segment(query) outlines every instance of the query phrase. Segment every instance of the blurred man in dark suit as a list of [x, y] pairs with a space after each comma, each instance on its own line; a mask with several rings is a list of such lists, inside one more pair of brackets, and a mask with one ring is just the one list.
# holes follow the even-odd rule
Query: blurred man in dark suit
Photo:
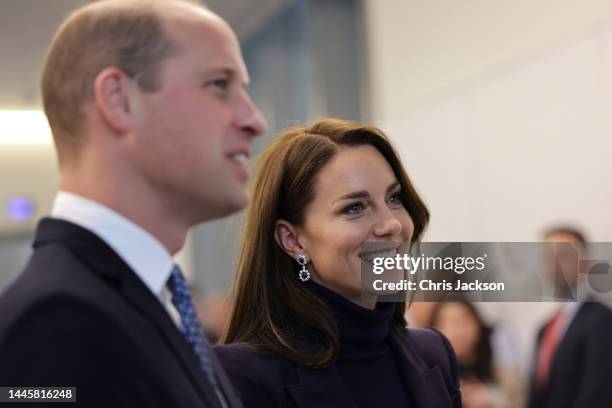
[[171, 258], [183, 245], [190, 226], [233, 213], [247, 204], [245, 159], [249, 157], [251, 140], [265, 132], [266, 123], [246, 93], [248, 77], [236, 36], [219, 16], [191, 2], [176, 0], [108, 0], [90, 3], [69, 16], [55, 35], [45, 63], [42, 81], [43, 102], [58, 153], [60, 168], [60, 188], [50, 217], [42, 220], [36, 233], [33, 255], [19, 278], [0, 296], [0, 386], [77, 386], [77, 402], [88, 407], [241, 407], [208, 344], [203, 340], [185, 278]]
[[553, 408], [612, 407], [612, 364], [610, 358], [612, 354], [612, 311], [591, 296], [577, 296], [585, 288], [586, 272], [580, 268], [587, 255], [587, 244], [583, 234], [576, 229], [563, 227], [550, 229], [545, 235], [545, 243], [566, 243], [558, 245], [547, 254], [549, 276], [553, 284], [556, 297], [576, 300], [569, 302], [561, 303], [554, 315], [539, 332], [537, 340], [535, 368], [531, 379], [529, 407], [534, 408]]

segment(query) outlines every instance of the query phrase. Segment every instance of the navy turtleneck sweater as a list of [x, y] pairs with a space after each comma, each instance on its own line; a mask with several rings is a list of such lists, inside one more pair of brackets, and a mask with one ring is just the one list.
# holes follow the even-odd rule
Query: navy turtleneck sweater
[[339, 371], [342, 378], [358, 407], [410, 407], [409, 397], [406, 383], [399, 370], [398, 363], [389, 344], [391, 320], [395, 307], [395, 303], [378, 303], [375, 310], [364, 308], [352, 302], [333, 291], [310, 280], [309, 287], [313, 293], [325, 302], [336, 319], [339, 331], [340, 341], [340, 354], [335, 364]]

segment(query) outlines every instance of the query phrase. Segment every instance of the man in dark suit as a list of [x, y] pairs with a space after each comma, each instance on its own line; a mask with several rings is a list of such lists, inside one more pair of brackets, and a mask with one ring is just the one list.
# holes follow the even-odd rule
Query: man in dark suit
[[190, 227], [200, 222], [224, 216], [243, 208], [247, 204], [245, 158], [249, 156], [251, 139], [265, 132], [266, 123], [244, 90], [248, 77], [236, 37], [224, 20], [208, 10], [186, 1], [107, 0], [89, 4], [71, 14], [56, 33], [45, 63], [42, 82], [43, 102], [56, 145], [60, 167], [60, 188], [50, 218], [43, 219], [37, 228], [33, 253], [24, 271], [0, 297], [0, 386], [76, 386], [76, 399], [82, 407], [241, 407], [217, 359], [202, 338], [184, 276], [171, 258], [182, 246]]
[[577, 295], [585, 285], [586, 274], [580, 271], [580, 259], [586, 259], [586, 241], [582, 233], [572, 228], [560, 227], [549, 230], [545, 236], [545, 243], [566, 243], [557, 246], [554, 252], [548, 254], [549, 265], [548, 270], [556, 295], [565, 299], [573, 299], [577, 301], [563, 303], [558, 308], [555, 314], [539, 332], [536, 345], [536, 360], [530, 387], [529, 408], [557, 408], [612, 407], [612, 365], [609, 357], [612, 353], [612, 311], [591, 296], [582, 299]]

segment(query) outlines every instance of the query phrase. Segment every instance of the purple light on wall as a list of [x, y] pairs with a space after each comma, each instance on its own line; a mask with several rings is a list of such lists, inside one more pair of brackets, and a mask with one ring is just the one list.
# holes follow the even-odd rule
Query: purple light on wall
[[14, 197], [9, 200], [6, 208], [8, 216], [11, 220], [18, 221], [28, 221], [33, 217], [34, 213], [34, 207], [33, 202], [29, 199], [25, 197]]

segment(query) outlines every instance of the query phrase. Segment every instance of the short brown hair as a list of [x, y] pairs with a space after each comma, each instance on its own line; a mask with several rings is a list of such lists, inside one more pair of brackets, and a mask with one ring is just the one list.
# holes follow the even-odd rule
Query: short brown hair
[[83, 142], [82, 128], [83, 122], [83, 106], [92, 96], [93, 85], [96, 77], [105, 67], [116, 66], [131, 78], [135, 78], [143, 90], [153, 92], [158, 88], [158, 74], [160, 62], [177, 51], [178, 47], [164, 31], [161, 18], [151, 2], [114, 2], [100, 1], [81, 8], [73, 12], [64, 22], [58, 30], [53, 39], [46, 58], [41, 83], [44, 108], [61, 158], [63, 149], [74, 153]]
[[[429, 212], [410, 181], [395, 150], [383, 132], [373, 127], [349, 121], [328, 118], [319, 120], [308, 126], [290, 129], [282, 133], [259, 157], [252, 183], [252, 201], [247, 211], [238, 260], [237, 278], [234, 284], [234, 303], [228, 330], [222, 341], [226, 343], [247, 343], [259, 349], [269, 351], [304, 366], [319, 367], [331, 364], [339, 353], [339, 342], [336, 324], [326, 306], [299, 282], [295, 273], [296, 262], [280, 248], [274, 238], [275, 224], [278, 219], [283, 219], [295, 225], [303, 225], [306, 208], [313, 198], [315, 184], [320, 171], [342, 147], [371, 145], [381, 153], [389, 164], [402, 188], [399, 197], [414, 222], [413, 242], [419, 242], [429, 220]], [[404, 316], [405, 302], [397, 303], [392, 322], [394, 329], [402, 330], [407, 326]]]
[[557, 225], [548, 228], [544, 231], [543, 236], [546, 240], [553, 235], [562, 234], [573, 236], [576, 241], [583, 249], [587, 249], [587, 239], [585, 234], [579, 229], [575, 227], [568, 225]]

